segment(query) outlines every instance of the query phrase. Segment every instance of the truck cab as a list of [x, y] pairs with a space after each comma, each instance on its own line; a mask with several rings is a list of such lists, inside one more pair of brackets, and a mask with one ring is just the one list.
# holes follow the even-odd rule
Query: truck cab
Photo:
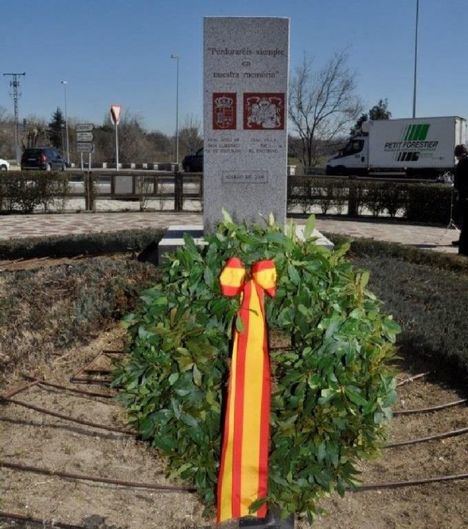
[[327, 175], [365, 174], [367, 174], [368, 168], [368, 158], [369, 140], [367, 135], [362, 135], [351, 138], [349, 141], [338, 153], [327, 161], [326, 172]]

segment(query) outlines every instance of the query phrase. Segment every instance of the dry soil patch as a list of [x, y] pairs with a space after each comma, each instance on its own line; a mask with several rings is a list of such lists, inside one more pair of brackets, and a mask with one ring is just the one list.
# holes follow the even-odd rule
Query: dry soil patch
[[[135, 529], [216, 527], [202, 516], [203, 507], [193, 494], [130, 489], [111, 485], [75, 481], [4, 469], [0, 473], [1, 510], [25, 514], [38, 518], [76, 524], [91, 528]], [[173, 484], [166, 479], [164, 462], [152, 448], [130, 436], [74, 424], [9, 404], [0, 407], [0, 451], [4, 460], [58, 470], [124, 480], [163, 484]], [[426, 485], [394, 490], [373, 491], [348, 494], [344, 498], [334, 495], [321, 504], [330, 514], [314, 522], [316, 529], [346, 529], [439, 528], [462, 529], [468, 523], [468, 481]], [[363, 483], [381, 482], [458, 473], [468, 470], [467, 435], [410, 446], [385, 450], [379, 459], [361, 465]], [[125, 413], [116, 401], [102, 398], [85, 398], [60, 391], [34, 387], [14, 397], [35, 405], [101, 424], [120, 427], [126, 427]], [[104, 349], [117, 349], [123, 347], [122, 330], [117, 328], [101, 335], [87, 347], [71, 349], [50, 362], [30, 367], [30, 372], [51, 381], [69, 385], [68, 378]], [[390, 426], [390, 437], [392, 441], [409, 439], [468, 426], [468, 408], [464, 405], [437, 412], [395, 417]], [[465, 396], [456, 386], [433, 375], [399, 388], [399, 399], [395, 409], [412, 409], [456, 400]], [[404, 362], [400, 367], [400, 378], [408, 377], [429, 366], [413, 366]], [[0, 527], [29, 527], [24, 524], [0, 523]], [[9, 387], [22, 382], [17, 372]], [[302, 529], [310, 526], [304, 521], [300, 521], [297, 526]], [[111, 391], [95, 385], [91, 390]]]

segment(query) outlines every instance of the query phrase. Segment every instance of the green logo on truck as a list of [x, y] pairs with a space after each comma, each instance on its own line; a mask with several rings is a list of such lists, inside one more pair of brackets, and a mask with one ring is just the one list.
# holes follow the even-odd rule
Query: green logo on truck
[[422, 140], [420, 141], [426, 140], [427, 135], [430, 125], [431, 124], [419, 124], [417, 125], [409, 125], [404, 132], [403, 140], [405, 141]]
[[439, 141], [428, 141], [426, 140], [430, 126], [431, 124], [423, 123], [421, 124], [412, 124], [407, 126], [403, 131], [401, 141], [393, 142], [386, 142], [383, 149], [387, 152], [394, 152], [394, 159], [397, 161], [418, 161], [421, 151], [428, 152], [436, 151]]

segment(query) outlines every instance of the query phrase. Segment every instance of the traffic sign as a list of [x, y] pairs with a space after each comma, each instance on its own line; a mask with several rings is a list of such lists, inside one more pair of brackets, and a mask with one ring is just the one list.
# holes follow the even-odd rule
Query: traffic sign
[[94, 144], [89, 142], [77, 142], [76, 146], [77, 150], [77, 152], [87, 153], [91, 153], [94, 152]]
[[91, 123], [79, 123], [81, 124], [76, 124], [76, 126], [75, 128], [77, 133], [80, 132], [89, 132], [93, 131], [94, 127], [95, 126]]
[[93, 140], [93, 133], [91, 132], [86, 132], [77, 132], [76, 138], [77, 140], [77, 142], [92, 142]]
[[118, 125], [120, 121], [121, 106], [119, 105], [111, 105], [110, 112], [112, 121], [114, 125]]

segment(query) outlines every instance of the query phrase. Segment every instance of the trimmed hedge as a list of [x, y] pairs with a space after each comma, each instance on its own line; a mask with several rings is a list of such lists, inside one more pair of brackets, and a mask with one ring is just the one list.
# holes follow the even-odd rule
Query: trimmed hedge
[[355, 180], [323, 177], [315, 178], [299, 176], [289, 177], [288, 184], [288, 200], [289, 208], [300, 207], [304, 213], [308, 213], [313, 206], [320, 207], [322, 214], [327, 214], [332, 206], [341, 214], [346, 209], [349, 216], [361, 216], [366, 209], [374, 216], [386, 216], [402, 218], [409, 221], [433, 224], [447, 224], [450, 219], [450, 208], [452, 192], [452, 188], [446, 184]]
[[400, 353], [409, 358], [415, 355], [429, 356], [435, 363], [445, 367], [449, 364], [457, 370], [457, 374], [468, 374], [468, 329], [467, 320], [468, 298], [468, 276], [446, 270], [442, 273], [428, 264], [420, 264], [386, 256], [368, 256], [353, 257], [352, 262], [359, 267], [364, 267], [371, 272], [369, 287], [384, 303], [383, 310], [392, 313], [402, 328], [402, 332], [398, 338]]
[[0, 213], [31, 213], [38, 207], [42, 206], [45, 212], [52, 206], [56, 209], [63, 210], [65, 206], [65, 202], [70, 193], [69, 176], [63, 173], [32, 171], [18, 174], [4, 174], [0, 175]]
[[139, 252], [147, 248], [151, 245], [156, 245], [162, 236], [164, 230], [148, 228], [137, 230], [125, 230], [101, 233], [42, 237], [34, 237], [0, 240], [0, 260], [17, 259], [27, 259], [45, 257], [57, 258], [64, 257], [74, 257], [80, 255], [96, 255], [108, 253], [129, 252]]
[[74, 263], [28, 270], [1, 272], [0, 277], [0, 381], [15, 368], [31, 366], [41, 360], [47, 360], [56, 352], [80, 343], [87, 343], [92, 333], [100, 332], [108, 325], [114, 322], [133, 309], [140, 290], [148, 287], [159, 278], [159, 270], [152, 265], [120, 257], [95, 257]]
[[351, 248], [351, 255], [355, 255], [361, 257], [384, 257], [395, 258], [416, 264], [423, 264], [441, 270], [446, 270], [468, 274], [468, 258], [454, 254], [443, 253], [415, 248], [398, 243], [382, 241], [364, 238], [351, 238], [340, 234], [324, 233], [325, 236], [338, 245], [345, 243], [349, 243]]
[[350, 257], [353, 263], [370, 271], [370, 288], [384, 303], [384, 310], [393, 314], [403, 329], [397, 340], [401, 353], [410, 358], [415, 355], [429, 356], [437, 364], [454, 368], [461, 374], [468, 375], [468, 327], [466, 323], [468, 303], [468, 259], [462, 256], [447, 254], [414, 248], [395, 243], [377, 241], [370, 239], [351, 239], [342, 235], [326, 234], [336, 244], [350, 243]]

